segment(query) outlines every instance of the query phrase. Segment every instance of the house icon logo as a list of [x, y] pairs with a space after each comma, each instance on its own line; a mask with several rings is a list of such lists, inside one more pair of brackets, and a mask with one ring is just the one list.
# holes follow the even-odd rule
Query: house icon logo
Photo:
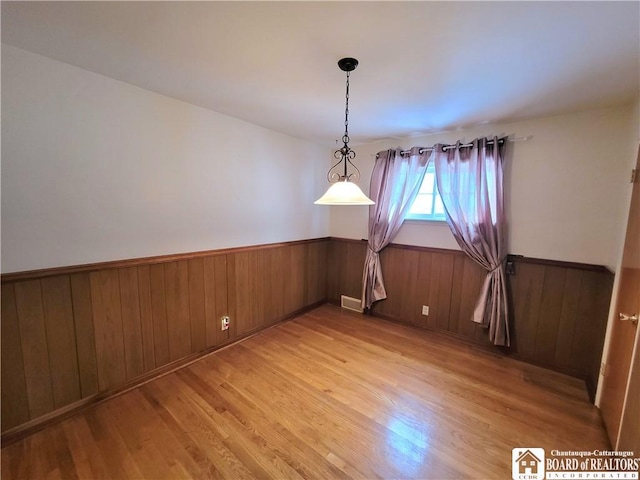
[[521, 447], [512, 449], [512, 476], [513, 480], [544, 480], [545, 476], [545, 451], [541, 448], [526, 448]]

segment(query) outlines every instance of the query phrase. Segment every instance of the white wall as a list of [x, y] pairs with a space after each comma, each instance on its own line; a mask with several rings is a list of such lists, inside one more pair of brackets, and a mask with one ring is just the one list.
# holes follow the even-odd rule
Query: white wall
[[[509, 252], [530, 257], [604, 265], [614, 269], [617, 265], [628, 203], [627, 191], [630, 160], [636, 157], [630, 146], [633, 142], [630, 126], [632, 122], [633, 105], [623, 106], [499, 125], [487, 125], [444, 133], [379, 142], [355, 147], [358, 166], [364, 175], [360, 186], [367, 192], [375, 155], [379, 151], [394, 147], [430, 146], [438, 142], [453, 143], [458, 139], [469, 140], [485, 135], [502, 134], [518, 137], [532, 136], [528, 141], [512, 143], [506, 167], [506, 205], [509, 222]], [[446, 225], [405, 222], [394, 243], [457, 249], [457, 245]], [[367, 238], [367, 207], [344, 208], [331, 207], [331, 236], [348, 238]]]
[[312, 204], [326, 189], [326, 164], [331, 151], [260, 127], [3, 44], [2, 57], [2, 273], [67, 265], [321, 237], [329, 235], [329, 210]]

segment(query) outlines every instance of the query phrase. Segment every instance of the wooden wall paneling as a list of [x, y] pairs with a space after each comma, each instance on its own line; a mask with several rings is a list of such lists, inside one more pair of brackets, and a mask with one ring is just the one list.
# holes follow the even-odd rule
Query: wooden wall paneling
[[[315, 281], [321, 281], [316, 278], [314, 282], [313, 276], [315, 272], [324, 270], [324, 291], [325, 299], [327, 298], [326, 269], [326, 265], [321, 266], [316, 263], [315, 254], [311, 244], [305, 244], [300, 246], [301, 248], [292, 256], [292, 260], [295, 264], [296, 277], [299, 285], [296, 289], [296, 295], [297, 301], [294, 306], [294, 311], [312, 303], [314, 295]], [[337, 269], [335, 274], [338, 274]]]
[[[462, 294], [462, 280], [465, 274], [466, 260], [464, 256], [447, 253], [438, 252], [433, 254], [432, 264], [433, 268], [431, 275], [431, 300], [435, 307], [433, 314], [435, 321], [428, 325], [458, 334], [460, 322], [464, 321], [460, 314]], [[431, 308], [428, 316], [432, 316]]]
[[[237, 272], [239, 259], [236, 257], [243, 252], [227, 254], [227, 306], [228, 314], [231, 319], [231, 323], [230, 328], [226, 332], [230, 339], [235, 338], [240, 317], [247, 314], [247, 307], [244, 303], [240, 312], [238, 309], [238, 283], [241, 279]], [[244, 260], [246, 262], [248, 259], [248, 255]]]
[[[219, 339], [223, 334], [228, 338], [229, 330], [223, 331], [220, 330], [220, 318], [222, 315], [218, 316], [219, 309], [217, 305], [216, 284], [216, 268], [215, 257], [212, 256], [203, 258], [203, 278], [204, 284], [203, 288], [204, 296], [206, 347], [211, 347], [219, 343]], [[228, 312], [224, 312], [223, 315], [228, 314]]]
[[252, 315], [250, 299], [250, 287], [249, 282], [250, 278], [249, 267], [250, 257], [249, 252], [240, 252], [228, 255], [227, 265], [229, 284], [228, 296], [230, 315], [231, 315], [230, 338], [243, 334], [250, 329], [251, 314]]
[[341, 248], [338, 252], [338, 263], [337, 267], [339, 280], [336, 300], [339, 304], [342, 294], [356, 298], [361, 298], [361, 287], [353, 281], [354, 277], [354, 271], [355, 263], [349, 261], [350, 250], [355, 251], [355, 247], [353, 243], [343, 243]]
[[544, 270], [541, 301], [536, 333], [535, 338], [535, 347], [534, 360], [539, 363], [544, 365], [553, 363], [556, 347], [566, 279], [566, 268], [549, 266], [545, 266]]
[[251, 296], [251, 287], [250, 283], [251, 277], [251, 256], [249, 251], [233, 254], [232, 261], [228, 263], [229, 285], [228, 295], [230, 312], [234, 312], [234, 316], [231, 319], [231, 324], [229, 335], [231, 339], [243, 334], [251, 329], [250, 323], [253, 315]]
[[516, 267], [516, 276], [511, 276], [513, 295], [513, 329], [512, 350], [519, 358], [533, 360], [535, 356], [535, 340], [540, 311], [545, 266], [527, 263], [518, 263]]
[[249, 309], [249, 317], [245, 319], [245, 326], [241, 333], [247, 333], [262, 325], [264, 321], [264, 292], [264, 283], [260, 280], [264, 277], [262, 275], [263, 267], [262, 256], [259, 251], [250, 251], [249, 254], [247, 276]]
[[355, 298], [362, 298], [362, 279], [364, 264], [366, 256], [367, 246], [367, 242], [352, 242], [347, 247], [347, 255], [345, 261], [347, 262], [340, 268], [346, 268], [350, 273], [347, 278], [347, 282], [345, 286], [345, 290], [346, 294]]
[[603, 347], [610, 296], [613, 279], [598, 272], [592, 271], [584, 271], [577, 316], [577, 320], [571, 345], [572, 357], [572, 367], [578, 371], [585, 379], [590, 396], [594, 399], [599, 375], [599, 371]]
[[189, 305], [189, 314], [191, 326], [191, 346], [192, 352], [198, 352], [207, 348], [207, 329], [205, 310], [204, 258], [196, 258], [188, 260], [188, 283]]
[[[326, 298], [338, 304], [342, 293], [359, 299], [366, 241], [326, 239], [205, 254], [200, 253], [90, 268], [80, 267], [15, 277], [3, 276], [2, 295], [2, 396], [3, 430], [13, 428], [83, 398], [123, 385], [126, 381], [207, 348], [219, 345], [278, 321], [285, 316]], [[613, 275], [596, 267], [532, 259], [516, 260], [516, 275], [507, 277], [512, 303], [513, 351], [517, 358], [585, 378], [591, 395], [596, 385], [612, 286]], [[377, 304], [374, 311], [419, 326], [452, 333], [477, 343], [487, 343], [486, 330], [471, 322], [471, 315], [485, 272], [462, 252], [391, 245], [381, 256], [390, 299]], [[224, 315], [231, 316], [231, 329], [221, 332], [219, 319]], [[430, 305], [430, 316], [421, 316], [421, 305]]]
[[[305, 245], [307, 254], [304, 264], [306, 268], [306, 275], [305, 280], [306, 286], [306, 305], [317, 303], [327, 298], [327, 252], [328, 242], [322, 241], [307, 244]], [[303, 307], [304, 303], [292, 311], [295, 311]]]
[[[321, 241], [318, 248], [320, 257], [319, 264], [320, 277], [322, 280], [318, 287], [321, 292], [319, 296], [319, 300], [326, 301], [327, 299], [327, 290], [328, 262], [328, 257], [329, 241]], [[363, 264], [364, 262], [364, 255], [363, 257]]]
[[[231, 263], [235, 255], [220, 255], [218, 256], [210, 256], [203, 259], [204, 275], [205, 313], [207, 347], [218, 345], [227, 341], [231, 338], [230, 331], [235, 331], [236, 317], [235, 310], [233, 311], [228, 308], [227, 297], [227, 271], [228, 257], [231, 257]], [[221, 331], [221, 316], [231, 316], [231, 326], [229, 330]], [[232, 271], [228, 281], [230, 286], [235, 280], [235, 276]], [[232, 287], [231, 291], [235, 291]]]
[[[229, 288], [230, 284], [228, 274], [229, 259], [227, 255], [214, 256], [215, 272], [215, 287], [216, 307], [218, 310], [217, 317], [218, 321], [222, 315], [233, 315], [229, 300]], [[231, 333], [235, 327], [235, 321], [232, 321], [230, 330], [224, 331], [221, 330], [218, 322], [218, 344], [231, 339]]]
[[151, 313], [153, 325], [154, 352], [156, 369], [170, 362], [166, 298], [165, 287], [164, 268], [162, 264], [153, 264], [149, 266], [149, 279], [151, 307]]
[[284, 281], [285, 289], [285, 301], [284, 305], [285, 311], [290, 312], [296, 311], [303, 307], [305, 300], [305, 284], [307, 271], [305, 267], [304, 259], [306, 255], [307, 248], [307, 244], [299, 244], [287, 249], [284, 253], [283, 262], [283, 268], [286, 272]]
[[418, 256], [418, 251], [389, 247], [384, 249], [381, 255], [382, 272], [387, 292], [387, 299], [378, 302], [376, 306], [376, 312], [417, 325], [420, 321], [421, 308], [418, 304], [417, 296]]
[[585, 365], [590, 365], [590, 359], [594, 345], [591, 339], [592, 335], [592, 331], [598, 328], [595, 311], [596, 305], [598, 282], [597, 274], [588, 271], [584, 271], [583, 276], [577, 314], [578, 319], [571, 344], [572, 360], [571, 365], [571, 369], [579, 372], [585, 368]]
[[282, 298], [282, 306], [283, 312], [287, 312], [292, 311], [293, 298], [292, 293], [293, 286], [291, 277], [292, 271], [292, 255], [293, 247], [291, 247], [282, 249], [280, 260], [280, 265], [277, 267], [281, 270], [283, 291]]
[[297, 260], [302, 266], [302, 286], [303, 290], [302, 295], [302, 305], [315, 303], [319, 293], [320, 285], [322, 281], [322, 267], [320, 263], [321, 255], [317, 242], [313, 244], [305, 244], [301, 257]]
[[[214, 257], [215, 269], [215, 285], [216, 307], [218, 310], [217, 317], [219, 322], [220, 317], [224, 315], [233, 315], [229, 300], [229, 286], [228, 267], [229, 263], [227, 254]], [[233, 320], [230, 330], [222, 331], [218, 325], [217, 331], [219, 343], [226, 341], [233, 337], [229, 336], [235, 327], [235, 323]]]
[[54, 410], [54, 401], [50, 370], [46, 330], [42, 300], [41, 286], [38, 279], [15, 283], [15, 293], [24, 365], [27, 394], [30, 415], [32, 419]]
[[285, 256], [284, 252], [290, 247], [277, 247], [272, 250], [271, 263], [270, 265], [272, 274], [273, 296], [272, 300], [273, 316], [274, 322], [280, 320], [285, 317], [284, 299], [287, 286], [285, 283], [285, 273], [283, 269], [283, 260]]
[[348, 286], [348, 279], [351, 274], [348, 270], [349, 265], [347, 263], [349, 243], [340, 241], [341, 242], [335, 242], [332, 261], [333, 277], [332, 299], [335, 303], [340, 304], [341, 295], [347, 295], [356, 298], [361, 298], [361, 293], [356, 288]]
[[557, 365], [567, 370], [571, 370], [572, 353], [570, 348], [576, 326], [578, 308], [582, 283], [583, 270], [575, 269], [567, 269], [563, 291], [563, 295], [561, 311], [558, 326], [558, 331], [554, 348], [554, 353], [553, 364]]
[[[347, 280], [349, 272], [347, 271], [346, 264], [346, 260], [348, 252], [348, 243], [344, 242], [336, 242], [337, 244], [334, 252], [335, 258], [333, 263], [334, 273], [334, 280], [333, 299], [334, 303], [340, 304], [340, 299], [341, 295], [348, 294], [345, 289], [346, 289]], [[360, 298], [359, 294], [354, 298]]]
[[523, 313], [522, 302], [520, 302], [516, 309], [516, 304], [515, 300], [518, 289], [518, 284], [521, 277], [520, 265], [518, 265], [514, 260], [515, 274], [507, 274], [506, 280], [508, 297], [509, 315], [509, 324], [510, 334], [511, 350], [514, 354], [519, 355], [518, 349], [522, 342], [520, 339], [519, 330], [519, 326], [517, 326], [516, 318], [519, 318]]
[[339, 258], [342, 250], [344, 247], [344, 242], [336, 240], [333, 240], [329, 242], [327, 253], [328, 257], [327, 262], [327, 280], [326, 287], [328, 300], [333, 303], [337, 303], [339, 296], [338, 292], [340, 280]]
[[[3, 407], [5, 414], [5, 430], [102, 392], [116, 389], [129, 381], [208, 347], [218, 345], [277, 321], [290, 314], [327, 297], [328, 257], [329, 240], [322, 240], [233, 250], [210, 255], [201, 253], [78, 266], [3, 276]], [[359, 297], [361, 271], [365, 250], [364, 242], [345, 243], [343, 259], [348, 266], [344, 284], [346, 292]], [[230, 331], [221, 332], [219, 318], [229, 314], [232, 319]]]
[[402, 277], [402, 269], [409, 266], [402, 262], [402, 251], [388, 247], [381, 252], [380, 257], [383, 276], [387, 293], [387, 298], [376, 303], [376, 312], [383, 314], [396, 319], [402, 319], [408, 323], [412, 323], [409, 319], [402, 318], [401, 305], [402, 307], [401, 296], [401, 289], [404, 284]]
[[259, 326], [273, 324], [278, 318], [278, 310], [282, 310], [280, 303], [283, 297], [283, 290], [281, 282], [282, 275], [277, 272], [281, 268], [278, 264], [279, 248], [269, 248], [258, 251], [258, 257], [259, 269], [256, 278], [257, 283], [255, 292], [260, 292], [259, 296], [262, 300], [262, 306], [261, 310], [258, 314], [259, 322]]
[[[418, 260], [417, 276], [416, 281], [417, 285], [416, 292], [417, 297], [416, 297], [420, 312], [418, 325], [424, 328], [429, 328], [431, 322], [433, 323], [434, 316], [431, 310], [432, 306], [431, 302], [431, 293], [432, 287], [431, 276], [432, 262], [433, 256], [431, 252], [420, 252]], [[421, 313], [422, 305], [428, 305], [430, 308], [430, 316], [422, 316]]]
[[55, 408], [59, 408], [73, 402], [81, 399], [81, 395], [72, 300], [69, 275], [62, 275], [41, 279], [42, 294], [48, 349], [54, 403]]
[[28, 398], [25, 380], [25, 374], [14, 285], [10, 283], [1, 285], [1, 310], [2, 316], [0, 324], [1, 328], [1, 404], [2, 430], [4, 431], [28, 421], [29, 417]]
[[460, 323], [464, 320], [460, 318], [460, 312], [462, 300], [462, 278], [463, 280], [465, 266], [467, 259], [466, 255], [461, 254], [459, 255], [454, 255], [450, 305], [449, 318], [438, 318], [436, 325], [436, 327], [455, 333], [459, 332]]
[[169, 355], [170, 361], [174, 361], [190, 354], [192, 350], [191, 345], [191, 324], [189, 316], [189, 300], [188, 263], [186, 259], [180, 261], [164, 263], [166, 305], [169, 348]]
[[424, 320], [424, 325], [429, 328], [435, 329], [438, 324], [448, 323], [447, 318], [450, 311], [450, 302], [443, 302], [445, 292], [440, 291], [446, 288], [452, 293], [450, 289], [452, 285], [442, 279], [440, 274], [445, 254], [435, 252], [430, 254], [431, 259], [429, 263], [428, 279], [429, 285], [429, 296], [426, 304], [430, 309], [430, 314]]
[[100, 391], [118, 385], [126, 380], [126, 366], [121, 307], [121, 302], [118, 271], [114, 269], [95, 271], [90, 274], [92, 305], [94, 324], [98, 378]]
[[80, 386], [82, 399], [92, 395], [99, 391], [96, 354], [94, 327], [92, 308], [90, 277], [88, 272], [70, 274], [70, 281], [74, 320]]
[[138, 289], [140, 313], [144, 372], [148, 372], [156, 368], [154, 330], [154, 325], [152, 308], [150, 270], [149, 265], [137, 266], [138, 274]]
[[241, 269], [236, 271], [236, 275], [242, 272], [241, 282], [238, 286], [238, 293], [236, 307], [239, 311], [246, 311], [246, 314], [242, 316], [238, 315], [238, 320], [236, 323], [237, 329], [233, 336], [242, 335], [253, 330], [256, 326], [256, 320], [259, 310], [259, 304], [263, 301], [256, 290], [257, 285], [258, 257], [257, 252], [248, 251], [246, 258], [242, 258]]
[[138, 271], [137, 267], [120, 268], [118, 270], [120, 289], [122, 319], [126, 374], [127, 379], [131, 379], [143, 374], [145, 369], [143, 339], [140, 306]]
[[[507, 276], [507, 284], [511, 302], [510, 327], [512, 338], [511, 353], [521, 359], [582, 378], [592, 378], [595, 385], [611, 292], [612, 274], [598, 267], [536, 259], [516, 259], [516, 275]], [[472, 322], [472, 313], [486, 274], [482, 268], [461, 252], [392, 245], [381, 254], [388, 299], [374, 305], [374, 313], [439, 331], [447, 331], [479, 344], [488, 345], [488, 330]], [[339, 294], [359, 295], [361, 268], [366, 246], [364, 242], [333, 238], [328, 245], [328, 267], [327, 292], [330, 302], [339, 303]], [[589, 329], [576, 334], [585, 315], [594, 322]], [[430, 306], [430, 316], [417, 319], [422, 306], [426, 304]], [[414, 267], [417, 271], [415, 278], [416, 290], [402, 287], [412, 282]], [[592, 284], [584, 284], [583, 276], [593, 275]]]
[[405, 250], [404, 254], [405, 260], [410, 267], [408, 269], [404, 269], [401, 281], [404, 286], [400, 290], [400, 297], [401, 301], [400, 314], [402, 318], [406, 317], [412, 323], [418, 325], [422, 323], [422, 305], [417, 298], [418, 287], [417, 283], [419, 260], [420, 252], [413, 250]]
[[261, 249], [256, 252], [256, 263], [255, 272], [252, 276], [252, 293], [254, 297], [258, 299], [256, 311], [254, 310], [252, 326], [251, 330], [262, 326], [271, 324], [273, 320], [273, 313], [274, 309], [273, 300], [274, 289], [271, 281], [272, 279], [271, 262], [273, 253], [273, 249]]
[[337, 280], [337, 287], [332, 289], [335, 296], [333, 302], [339, 304], [341, 295], [346, 295], [351, 297], [360, 299], [362, 294], [362, 275], [366, 251], [366, 242], [343, 241], [334, 252], [338, 254], [334, 266], [337, 270], [334, 279]]

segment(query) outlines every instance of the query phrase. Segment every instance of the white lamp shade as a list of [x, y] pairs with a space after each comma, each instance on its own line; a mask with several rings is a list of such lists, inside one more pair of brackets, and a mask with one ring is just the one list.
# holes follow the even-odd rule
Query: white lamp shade
[[313, 204], [322, 205], [373, 205], [375, 202], [368, 198], [356, 184], [347, 180], [343, 180], [332, 184], [324, 195]]

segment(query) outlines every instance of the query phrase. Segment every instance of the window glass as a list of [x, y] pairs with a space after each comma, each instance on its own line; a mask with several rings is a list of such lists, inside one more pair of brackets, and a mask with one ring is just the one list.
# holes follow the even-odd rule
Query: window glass
[[419, 192], [405, 219], [414, 220], [441, 221], [446, 221], [443, 203], [438, 192], [435, 177], [435, 169], [432, 161], [428, 167]]

